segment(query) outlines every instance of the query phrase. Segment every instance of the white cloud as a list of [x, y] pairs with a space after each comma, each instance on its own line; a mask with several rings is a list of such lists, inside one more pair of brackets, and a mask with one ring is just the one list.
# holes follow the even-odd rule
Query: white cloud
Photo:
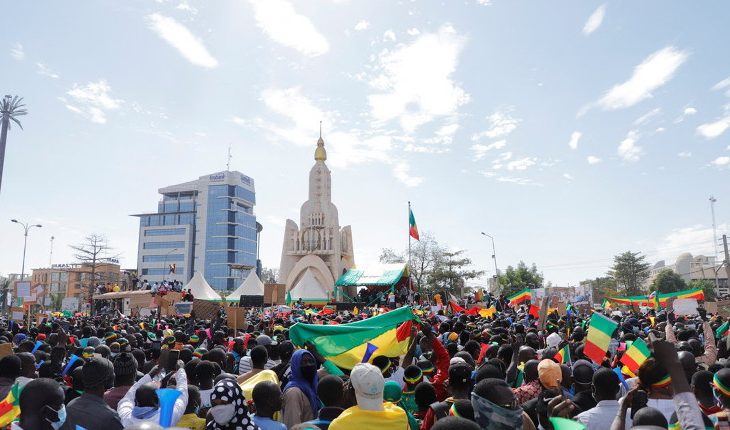
[[472, 141], [477, 141], [483, 138], [488, 138], [492, 139], [506, 136], [516, 129], [521, 120], [513, 117], [510, 114], [512, 108], [502, 110], [498, 110], [491, 114], [486, 119], [489, 124], [489, 128], [487, 130], [477, 133], [472, 136]]
[[388, 29], [390, 30], [386, 30], [383, 35], [383, 41], [389, 41], [393, 42], [396, 41], [396, 36], [393, 30]]
[[283, 0], [251, 0], [257, 25], [274, 41], [284, 46], [294, 49], [307, 56], [313, 57], [329, 52], [329, 44], [326, 38], [318, 31], [309, 18], [296, 12], [292, 4]]
[[605, 14], [606, 9], [606, 5], [604, 4], [598, 7], [590, 16], [584, 25], [583, 32], [585, 35], [589, 35], [599, 28], [603, 21]]
[[513, 183], [519, 185], [541, 185], [535, 183], [531, 180], [527, 178], [515, 177], [504, 176], [500, 176], [495, 179], [499, 182], [508, 183]]
[[697, 113], [697, 109], [693, 107], [688, 107], [684, 109], [683, 113], [685, 116], [689, 116], [693, 115]]
[[408, 187], [415, 187], [419, 185], [423, 182], [423, 178], [421, 177], [412, 176], [410, 172], [410, 165], [406, 162], [398, 162], [393, 168], [393, 173], [396, 178], [401, 182]]
[[617, 149], [617, 152], [620, 157], [626, 161], [633, 162], [639, 161], [642, 151], [641, 147], [635, 144], [639, 138], [639, 134], [633, 130], [628, 133], [626, 137], [619, 145]]
[[601, 159], [598, 157], [594, 156], [590, 155], [592, 156], [588, 156], [586, 159], [589, 165], [593, 165], [597, 164], [601, 162]]
[[521, 171], [526, 170], [532, 166], [536, 164], [536, 158], [532, 157], [523, 157], [525, 158], [518, 159], [511, 161], [506, 164], [506, 169], [510, 171]]
[[661, 108], [657, 107], [649, 111], [635, 120], [633, 125], [640, 125], [646, 123], [650, 119], [655, 116], [661, 113]]
[[474, 160], [477, 161], [485, 157], [488, 152], [492, 150], [496, 150], [504, 148], [506, 145], [506, 140], [500, 140], [489, 145], [479, 144], [475, 144], [471, 146], [471, 148], [474, 154]]
[[711, 90], [718, 91], [725, 89], [726, 90], [725, 95], [729, 97], [730, 97], [730, 77], [728, 77], [714, 85]]
[[421, 32], [420, 31], [418, 28], [410, 28], [412, 29], [408, 29], [407, 32], [408, 35], [415, 36], [420, 35]]
[[665, 131], [665, 128], [663, 127], [659, 127], [655, 129], [655, 133], [661, 133]]
[[612, 110], [630, 107], [647, 98], [652, 97], [652, 92], [670, 81], [679, 67], [686, 61], [688, 54], [684, 51], [677, 50], [673, 46], [668, 46], [653, 53], [635, 67], [632, 76], [626, 81], [613, 87], [596, 103], [605, 110]]
[[366, 20], [359, 20], [361, 21], [357, 22], [354, 28], [355, 31], [362, 31], [367, 30], [370, 26], [370, 22]]
[[49, 77], [53, 79], [58, 79], [60, 76], [52, 70], [50, 69], [43, 63], [38, 62], [37, 64], [36, 62], [37, 68], [37, 73], [41, 75]]
[[194, 15], [198, 14], [198, 9], [195, 8], [191, 6], [186, 2], [182, 2], [177, 5], [176, 9], [188, 12]]
[[574, 131], [571, 135], [570, 140], [568, 144], [570, 148], [574, 150], [577, 149], [579, 141], [582, 135], [582, 133], [578, 131]]
[[372, 116], [378, 123], [398, 119], [402, 128], [409, 133], [438, 117], [447, 117], [455, 115], [459, 107], [469, 101], [469, 96], [451, 77], [456, 68], [459, 56], [467, 40], [461, 36], [449, 25], [444, 25], [435, 33], [425, 33], [409, 44], [401, 44], [395, 49], [382, 51], [376, 58], [377, 63], [375, 67], [378, 72], [370, 81], [370, 85], [379, 92], [368, 96]]
[[730, 157], [726, 156], [722, 156], [718, 157], [709, 164], [711, 164], [718, 167], [722, 166], [726, 166], [730, 164]]
[[683, 152], [678, 153], [678, 157], [683, 158], [688, 158], [692, 156], [692, 153], [687, 151], [683, 151]]
[[[694, 255], [700, 255], [713, 256], [713, 230], [711, 226], [706, 226], [698, 224], [689, 227], [673, 229], [668, 235], [666, 235], [656, 247], [656, 253], [659, 259], [666, 259], [669, 264], [672, 264], [681, 253], [688, 252]], [[726, 224], [718, 224], [717, 229], [721, 231], [726, 231], [730, 226]]]
[[24, 49], [22, 44], [18, 43], [17, 42], [11, 50], [11, 55], [15, 60], [19, 61], [23, 61], [25, 58], [25, 54]]
[[707, 139], [713, 139], [718, 137], [724, 133], [730, 126], [730, 114], [728, 114], [713, 122], [709, 123], [705, 123], [700, 125], [696, 128], [697, 133], [701, 135]]
[[96, 82], [91, 82], [82, 87], [76, 84], [66, 94], [72, 98], [75, 104], [71, 104], [62, 99], [68, 109], [83, 116], [95, 123], [102, 124], [106, 123], [106, 111], [115, 110], [119, 108], [124, 101], [120, 99], [115, 99], [110, 96], [111, 88], [105, 80], [100, 80]]
[[151, 29], [172, 46], [185, 58], [193, 64], [208, 68], [216, 68], [219, 62], [210, 54], [205, 46], [200, 39], [195, 36], [189, 29], [172, 18], [155, 13], [147, 16]]
[[565, 173], [562, 175], [566, 180], [570, 181], [574, 180], [574, 178], [571, 174], [567, 173]]
[[487, 6], [491, 6], [492, 4], [492, 0], [476, 0], [476, 2], [478, 5]]

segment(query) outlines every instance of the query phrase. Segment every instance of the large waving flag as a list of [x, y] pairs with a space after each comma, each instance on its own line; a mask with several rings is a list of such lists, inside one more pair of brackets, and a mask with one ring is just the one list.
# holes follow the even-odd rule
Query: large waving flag
[[609, 346], [612, 335], [618, 324], [610, 319], [598, 313], [593, 313], [590, 322], [590, 326], [588, 331], [587, 338], [584, 348], [584, 355], [593, 361], [598, 364], [602, 363]]
[[21, 389], [18, 383], [15, 383], [6, 397], [0, 404], [0, 427], [5, 428], [3, 427], [7, 426], [20, 415], [19, 398]]
[[291, 340], [295, 345], [302, 347], [308, 342], [314, 344], [321, 355], [343, 369], [351, 369], [357, 364], [364, 361], [370, 362], [374, 357], [382, 355], [393, 357], [401, 356], [407, 352], [413, 322], [417, 320], [410, 307], [402, 307], [375, 317], [351, 323], [338, 325], [319, 325], [298, 323], [291, 327], [289, 334]]
[[673, 293], [657, 294], [654, 296], [639, 296], [617, 297], [607, 297], [606, 300], [612, 302], [629, 306], [640, 306], [655, 307], [657, 304], [657, 300], [661, 307], [666, 307], [669, 299], [672, 298], [678, 299], [683, 298], [694, 298], [698, 300], [705, 300], [704, 291], [701, 289], [692, 289]]
[[531, 293], [529, 288], [527, 288], [509, 297], [508, 298], [510, 305], [513, 306], [517, 305], [525, 301], [531, 301]]
[[636, 374], [640, 366], [651, 354], [647, 344], [640, 337], [632, 343], [632, 344], [622, 357], [620, 361], [634, 374]]

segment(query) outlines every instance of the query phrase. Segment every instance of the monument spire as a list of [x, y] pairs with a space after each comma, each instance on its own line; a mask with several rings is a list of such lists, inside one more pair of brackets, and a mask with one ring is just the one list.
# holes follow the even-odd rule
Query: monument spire
[[326, 151], [324, 147], [324, 142], [322, 136], [322, 121], [320, 121], [320, 134], [319, 138], [317, 142], [317, 147], [315, 151], [315, 157], [314, 157], [316, 161], [326, 161], [327, 157]]

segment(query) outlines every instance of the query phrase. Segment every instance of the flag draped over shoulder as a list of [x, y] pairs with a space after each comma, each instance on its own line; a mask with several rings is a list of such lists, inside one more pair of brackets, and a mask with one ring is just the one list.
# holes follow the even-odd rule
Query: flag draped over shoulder
[[598, 313], [594, 313], [591, 317], [590, 324], [584, 349], [584, 355], [593, 361], [598, 364], [602, 363], [609, 346], [612, 335], [619, 324]]
[[351, 369], [357, 364], [364, 361], [369, 361], [376, 356], [383, 355], [390, 357], [400, 356], [407, 352], [413, 322], [417, 320], [410, 307], [402, 307], [375, 317], [351, 323], [338, 325], [319, 325], [298, 323], [291, 327], [289, 334], [291, 340], [296, 346], [303, 347], [308, 342], [314, 344], [321, 355], [343, 369]]
[[647, 344], [640, 337], [631, 344], [631, 345], [621, 358], [621, 362], [634, 374], [636, 374], [640, 366], [651, 354]]
[[15, 383], [6, 397], [0, 404], [0, 427], [4, 427], [8, 425], [20, 415], [19, 398], [21, 389], [18, 383]]
[[531, 293], [529, 288], [527, 288], [509, 297], [508, 298], [510, 305], [513, 306], [517, 305], [525, 301], [531, 301]]

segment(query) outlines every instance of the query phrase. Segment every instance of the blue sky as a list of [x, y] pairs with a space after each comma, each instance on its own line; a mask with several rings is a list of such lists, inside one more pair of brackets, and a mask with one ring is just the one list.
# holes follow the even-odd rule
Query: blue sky
[[226, 1], [143, 0], [119, 2], [13, 2], [4, 9], [6, 34], [0, 53], [3, 93], [23, 95], [30, 114], [10, 132], [0, 207], [0, 273], [20, 272], [23, 233], [10, 217], [45, 224], [29, 238], [27, 267], [48, 265], [50, 236], [55, 236], [53, 262], [72, 262], [69, 246], [91, 232], [106, 235], [127, 268], [136, 266], [137, 220], [127, 215], [156, 209], [157, 189], [224, 169], [228, 144], [234, 153], [231, 167], [255, 178], [264, 266], [278, 267], [285, 218], [298, 219], [321, 119], [333, 177], [333, 199], [339, 208], [341, 225], [352, 224], [357, 264], [376, 262], [381, 249], [407, 247], [407, 201], [411, 200], [419, 228], [451, 248], [467, 250], [477, 266], [492, 274], [491, 247], [479, 231], [495, 236], [499, 266], [534, 261], [549, 281], [562, 286], [605, 273], [614, 254], [629, 249], [645, 252], [651, 261], [674, 258], [683, 251], [713, 253], [709, 195], [715, 195], [718, 234], [727, 233], [730, 219], [730, 58], [728, 52], [730, 5], [720, 1], [697, 4], [689, 2], [520, 2], [501, 0], [428, 1], [286, 0]]

